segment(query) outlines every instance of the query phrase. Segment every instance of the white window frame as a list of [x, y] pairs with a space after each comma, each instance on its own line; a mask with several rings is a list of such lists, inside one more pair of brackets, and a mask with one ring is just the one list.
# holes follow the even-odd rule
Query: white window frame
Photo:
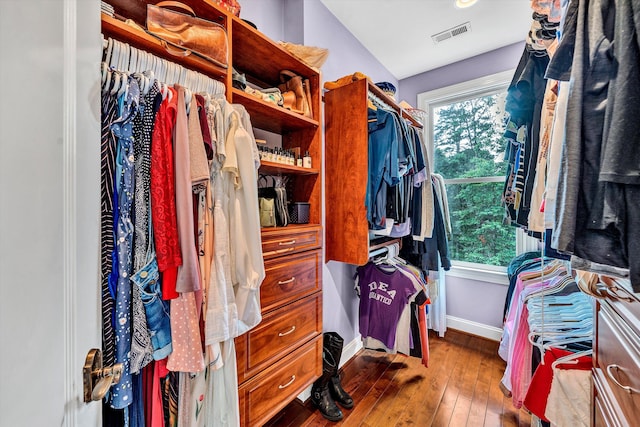
[[[515, 69], [502, 72], [418, 94], [418, 106], [427, 112], [423, 130], [429, 153], [430, 170], [434, 170], [434, 153], [433, 134], [434, 108], [469, 98], [492, 94], [501, 90], [506, 90], [511, 82]], [[506, 272], [506, 267], [452, 260], [452, 267], [446, 276], [457, 277], [479, 281], [508, 285], [509, 281]], [[516, 254], [538, 249], [540, 243], [518, 228], [516, 232]], [[501, 182], [505, 181], [494, 177], [488, 177], [480, 180], [474, 177], [473, 181], [492, 182]], [[468, 182], [470, 179], [451, 179], [445, 182], [457, 184]]]

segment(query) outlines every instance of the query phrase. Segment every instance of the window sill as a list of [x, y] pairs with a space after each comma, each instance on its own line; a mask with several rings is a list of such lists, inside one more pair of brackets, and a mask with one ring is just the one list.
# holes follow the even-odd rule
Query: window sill
[[484, 269], [480, 267], [474, 267], [458, 265], [452, 265], [451, 269], [445, 275], [449, 277], [456, 277], [470, 280], [479, 281], [496, 284], [507, 286], [509, 285], [509, 280], [506, 272], [488, 269]]

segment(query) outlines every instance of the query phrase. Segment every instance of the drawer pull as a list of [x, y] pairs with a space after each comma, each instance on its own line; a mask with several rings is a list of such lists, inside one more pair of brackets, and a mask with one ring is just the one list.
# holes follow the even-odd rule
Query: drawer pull
[[283, 389], [289, 386], [295, 381], [296, 377], [295, 375], [292, 375], [290, 380], [287, 383], [279, 385], [278, 387], [279, 389]]
[[612, 364], [607, 366], [606, 370], [607, 374], [609, 377], [616, 385], [624, 390], [630, 394], [632, 393], [636, 393], [636, 394], [640, 393], [640, 391], [633, 388], [629, 386], [623, 386], [615, 377], [612, 372], [613, 368], [617, 371], [622, 369], [616, 364]]
[[297, 240], [293, 239], [288, 241], [282, 242], [278, 242], [278, 245], [281, 246], [286, 246], [293, 245], [297, 242], [295, 241]]
[[295, 331], [296, 327], [294, 324], [288, 331], [284, 332], [280, 332], [278, 335], [279, 337], [283, 337], [292, 333]]
[[278, 285], [282, 285], [292, 283], [294, 280], [295, 282], [295, 277], [291, 277], [291, 278], [286, 280], [280, 281], [278, 281]]
[[626, 301], [626, 302], [630, 303], [634, 302], [634, 299], [630, 297], [626, 297], [619, 294], [618, 292], [620, 289], [619, 287], [614, 285], [614, 286], [607, 287], [605, 292], [606, 292], [611, 299], [615, 301], [618, 300]]

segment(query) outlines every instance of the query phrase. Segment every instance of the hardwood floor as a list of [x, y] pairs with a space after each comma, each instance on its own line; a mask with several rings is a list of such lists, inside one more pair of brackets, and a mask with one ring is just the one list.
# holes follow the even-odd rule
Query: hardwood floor
[[519, 410], [513, 407], [510, 398], [505, 398], [498, 385], [504, 372], [505, 363], [497, 355], [498, 343], [449, 329], [443, 339], [430, 332], [430, 367], [426, 368], [422, 366], [419, 359], [367, 350], [362, 351], [342, 368], [342, 385], [356, 402], [352, 410], [343, 409], [344, 419], [336, 423], [325, 420], [309, 401], [304, 404], [296, 400], [274, 417], [266, 426], [275, 427], [329, 426], [335, 425], [348, 426], [387, 427], [398, 426], [439, 427], [444, 426], [531, 427], [531, 416], [523, 409]]

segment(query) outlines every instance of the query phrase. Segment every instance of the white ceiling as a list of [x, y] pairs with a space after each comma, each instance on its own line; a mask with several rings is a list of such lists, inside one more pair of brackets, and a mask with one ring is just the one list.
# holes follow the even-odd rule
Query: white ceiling
[[[351, 33], [398, 79], [402, 79], [504, 46], [524, 40], [531, 24], [532, 19], [531, 0], [480, 0], [474, 5], [465, 9], [457, 9], [454, 0], [320, 0]], [[471, 32], [447, 40], [438, 44], [432, 42], [431, 35], [447, 30], [467, 21], [471, 24]]]

